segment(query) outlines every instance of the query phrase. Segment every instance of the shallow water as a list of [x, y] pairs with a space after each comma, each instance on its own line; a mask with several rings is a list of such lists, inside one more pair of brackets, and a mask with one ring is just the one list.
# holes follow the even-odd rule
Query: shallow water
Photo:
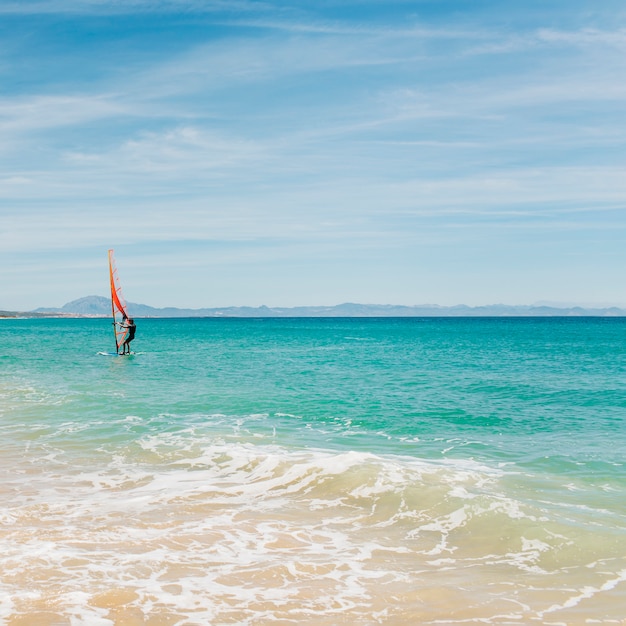
[[107, 320], [0, 320], [0, 387], [0, 620], [7, 624], [442, 624], [625, 624], [626, 588], [626, 319], [451, 319], [139, 320], [134, 357], [102, 356], [114, 340]]

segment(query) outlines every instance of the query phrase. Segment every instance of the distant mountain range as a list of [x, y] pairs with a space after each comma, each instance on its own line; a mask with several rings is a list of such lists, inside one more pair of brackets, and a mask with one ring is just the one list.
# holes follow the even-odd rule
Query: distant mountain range
[[[427, 304], [414, 306], [363, 304], [346, 303], [334, 306], [274, 307], [233, 307], [185, 309], [171, 307], [163, 308], [155, 308], [144, 304], [128, 303], [129, 315], [140, 318], [148, 317], [161, 318], [186, 317], [235, 317], [239, 318], [260, 317], [266, 318], [275, 317], [477, 317], [510, 317], [591, 316], [613, 317], [626, 316], [626, 309], [614, 307], [600, 308], [589, 308], [577, 306], [562, 307], [545, 305], [523, 305], [515, 306], [498, 304], [472, 307], [464, 305], [444, 306]], [[48, 316], [53, 315], [98, 317], [111, 315], [111, 302], [109, 298], [100, 296], [88, 296], [68, 303], [59, 309], [51, 308], [39, 308], [29, 313], [35, 316]]]

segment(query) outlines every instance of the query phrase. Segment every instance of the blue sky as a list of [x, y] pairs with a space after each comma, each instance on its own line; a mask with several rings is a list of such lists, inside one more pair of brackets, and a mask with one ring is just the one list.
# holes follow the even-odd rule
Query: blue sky
[[0, 15], [0, 309], [28, 310], [40, 306], [56, 306], [89, 294], [107, 295], [107, 248], [114, 247], [126, 299], [156, 306], [202, 307], [237, 305], [293, 306], [347, 302], [407, 304], [526, 304], [542, 301], [626, 305], [626, 5], [622, 0], [527, 0], [301, 1], [123, 0], [1, 0]]

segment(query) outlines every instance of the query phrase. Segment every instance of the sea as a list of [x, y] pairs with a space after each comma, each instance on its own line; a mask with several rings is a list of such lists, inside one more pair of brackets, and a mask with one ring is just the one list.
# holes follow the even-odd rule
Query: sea
[[0, 623], [10, 626], [391, 625], [471, 624], [530, 625], [626, 624], [626, 318], [469, 318], [138, 319], [132, 356], [115, 356], [112, 324], [106, 319], [0, 319]]

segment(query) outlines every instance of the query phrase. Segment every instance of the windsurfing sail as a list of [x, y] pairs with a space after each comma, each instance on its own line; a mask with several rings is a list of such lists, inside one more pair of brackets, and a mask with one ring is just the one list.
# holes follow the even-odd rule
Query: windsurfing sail
[[110, 279], [113, 325], [115, 336], [116, 350], [119, 354], [119, 349], [123, 342], [127, 331], [122, 325], [128, 317], [126, 303], [122, 294], [119, 278], [115, 262], [113, 248], [108, 251]]

